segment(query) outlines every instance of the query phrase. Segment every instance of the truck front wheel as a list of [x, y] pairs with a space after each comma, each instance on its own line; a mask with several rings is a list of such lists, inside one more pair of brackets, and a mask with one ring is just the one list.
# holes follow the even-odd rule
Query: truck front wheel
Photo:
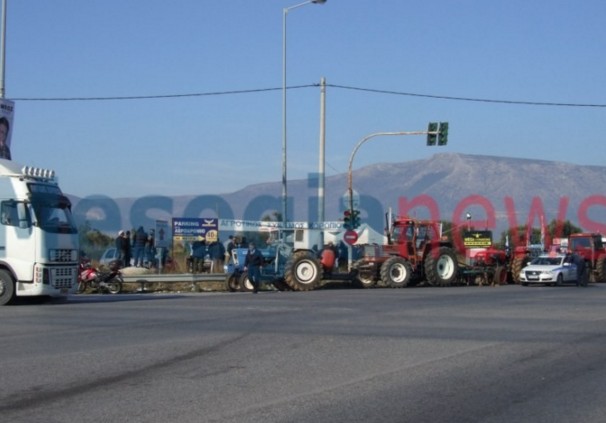
[[2, 269], [0, 272], [0, 305], [5, 305], [9, 303], [13, 300], [14, 296], [15, 288], [14, 282], [12, 277], [7, 271]]

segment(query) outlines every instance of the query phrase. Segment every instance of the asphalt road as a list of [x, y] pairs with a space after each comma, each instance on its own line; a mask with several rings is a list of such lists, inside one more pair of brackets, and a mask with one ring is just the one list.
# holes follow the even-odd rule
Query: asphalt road
[[321, 290], [307, 293], [277, 292], [246, 293], [92, 295], [78, 296], [63, 304], [28, 304], [0, 307], [0, 381], [0, 421], [19, 422], [315, 422], [603, 422], [606, 418], [606, 401], [602, 398], [606, 387], [606, 285], [583, 287], [475, 287], [354, 290], [350, 289]]

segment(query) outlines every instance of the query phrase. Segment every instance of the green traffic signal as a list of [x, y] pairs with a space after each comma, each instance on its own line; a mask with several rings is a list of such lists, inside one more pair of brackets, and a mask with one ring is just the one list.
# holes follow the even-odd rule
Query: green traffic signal
[[428, 126], [427, 143], [428, 146], [432, 146], [436, 145], [438, 128], [438, 123], [436, 122], [430, 122]]
[[360, 221], [359, 214], [360, 214], [359, 210], [353, 210], [352, 213], [352, 229], [357, 229], [360, 225]]
[[447, 144], [448, 138], [448, 132], [449, 126], [448, 122], [440, 122], [439, 127], [438, 141], [438, 145], [442, 146]]

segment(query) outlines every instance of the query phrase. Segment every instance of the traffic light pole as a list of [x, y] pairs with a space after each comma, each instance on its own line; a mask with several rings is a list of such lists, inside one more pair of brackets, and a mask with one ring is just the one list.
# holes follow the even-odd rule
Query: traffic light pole
[[[448, 122], [442, 122], [438, 124], [431, 122], [427, 131], [413, 131], [391, 132], [379, 132], [368, 135], [360, 140], [353, 149], [349, 159], [348, 172], [349, 213], [350, 219], [353, 224], [351, 229], [355, 229], [355, 224], [354, 222], [357, 216], [354, 210], [353, 189], [353, 174], [352, 169], [353, 165], [353, 161], [357, 152], [362, 145], [371, 139], [380, 136], [397, 136], [420, 135], [428, 135], [428, 145], [435, 145], [435, 143], [430, 143], [430, 138], [439, 138], [438, 145], [446, 145], [448, 133]], [[348, 269], [351, 269], [352, 263], [352, 251], [351, 246], [348, 246]]]

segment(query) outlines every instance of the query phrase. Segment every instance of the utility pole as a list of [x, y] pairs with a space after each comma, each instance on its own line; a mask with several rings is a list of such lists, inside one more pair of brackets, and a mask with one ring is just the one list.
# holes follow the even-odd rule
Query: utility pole
[[[324, 222], [325, 218], [325, 145], [326, 139], [325, 135], [326, 117], [326, 79], [321, 77], [320, 88], [321, 88], [320, 121], [319, 150], [318, 181], [318, 222]], [[321, 243], [323, 246], [323, 233], [322, 231]]]

